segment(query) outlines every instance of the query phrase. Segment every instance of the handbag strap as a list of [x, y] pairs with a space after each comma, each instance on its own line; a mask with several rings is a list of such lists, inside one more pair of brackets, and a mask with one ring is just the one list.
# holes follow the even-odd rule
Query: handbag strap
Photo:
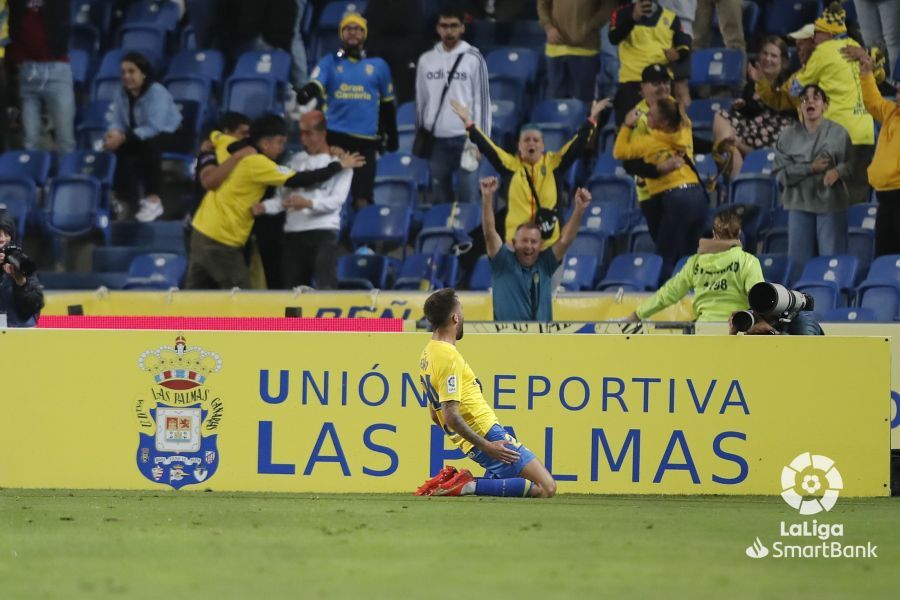
[[541, 205], [539, 196], [538, 195], [532, 179], [528, 171], [527, 167], [523, 167], [523, 171], [532, 194], [538, 207], [539, 208], [543, 208]]
[[703, 176], [700, 174], [693, 161], [690, 157], [685, 154], [683, 157], [684, 161], [698, 178], [698, 182], [706, 198], [707, 205], [712, 205], [711, 201], [710, 196], [705, 184]]
[[454, 76], [461, 61], [465, 53], [461, 51], [458, 55], [448, 75], [447, 81], [444, 86], [441, 95], [437, 111], [433, 122], [429, 130], [430, 133], [433, 134], [442, 109], [444, 104], [444, 101], [448, 92]]

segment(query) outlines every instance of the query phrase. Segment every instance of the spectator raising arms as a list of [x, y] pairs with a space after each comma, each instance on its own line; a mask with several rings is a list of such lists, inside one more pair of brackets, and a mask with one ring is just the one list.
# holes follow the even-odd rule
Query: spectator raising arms
[[[878, 90], [871, 57], [863, 49], [849, 46], [843, 49], [844, 57], [859, 62], [863, 96], [866, 108], [873, 117], [882, 124], [874, 156], [868, 170], [868, 177], [871, 184], [875, 189], [878, 202], [875, 230], [875, 255], [900, 254], [900, 102], [891, 102], [884, 99]], [[900, 98], [900, 82], [894, 82], [898, 98]]]
[[641, 75], [646, 67], [653, 64], [673, 65], [690, 57], [690, 38], [683, 30], [679, 19], [673, 11], [662, 8], [652, 0], [639, 0], [619, 7], [611, 17], [609, 38], [611, 43], [618, 46], [620, 63], [619, 86], [613, 103], [617, 126], [621, 125], [626, 115], [641, 100], [640, 93]]
[[663, 285], [657, 292], [647, 299], [625, 321], [634, 322], [643, 320], [676, 303], [690, 291], [694, 291], [693, 308], [695, 321], [726, 321], [734, 311], [747, 309], [749, 290], [757, 283], [764, 281], [760, 262], [755, 256], [743, 250], [740, 243], [741, 227], [740, 217], [733, 211], [725, 210], [715, 216], [712, 228], [713, 237], [701, 239], [696, 253], [688, 259], [683, 268]]
[[597, 119], [602, 111], [609, 106], [609, 99], [593, 102], [589, 117], [573, 137], [557, 152], [544, 152], [543, 134], [534, 124], [521, 127], [518, 145], [518, 155], [511, 154], [503, 150], [481, 132], [471, 119], [468, 107], [451, 101], [451, 108], [465, 124], [469, 137], [497, 171], [509, 181], [508, 208], [505, 224], [505, 238], [511, 241], [522, 223], [533, 223], [538, 226], [543, 242], [542, 248], [550, 248], [559, 238], [558, 195], [562, 185], [561, 179], [581, 153], [586, 142], [597, 127]]
[[847, 209], [850, 203], [850, 196], [845, 182], [850, 174], [851, 141], [846, 130], [835, 122], [825, 118], [830, 99], [820, 87], [811, 84], [804, 87], [801, 97], [803, 121], [784, 130], [775, 147], [775, 174], [784, 187], [782, 194], [783, 205], [788, 211], [788, 253], [792, 260], [794, 280], [801, 273], [806, 261], [818, 255], [832, 255], [847, 254], [848, 226]]
[[162, 183], [162, 151], [180, 125], [182, 117], [169, 91], [162, 85], [153, 81], [152, 66], [144, 56], [135, 52], [128, 52], [123, 58], [121, 64], [122, 85], [113, 101], [110, 128], [104, 136], [103, 149], [117, 154], [117, 166], [115, 176], [115, 190], [119, 200], [127, 203], [133, 208], [140, 196], [139, 187], [143, 183], [144, 196], [140, 201], [136, 218], [140, 221], [152, 221], [163, 215], [163, 206], [159, 194]]
[[[647, 115], [648, 135], [634, 136], [631, 131], [641, 116], [638, 110], [629, 111], [616, 139], [613, 154], [617, 159], [640, 159], [657, 167], [662, 174], [658, 178], [647, 177], [646, 182], [651, 198], [644, 203], [651, 202], [658, 214], [649, 216], [647, 221], [656, 220], [658, 225], [655, 239], [658, 253], [663, 257], [663, 275], [669, 277], [679, 257], [693, 254], [703, 231], [708, 200], [692, 161], [692, 132], [690, 122], [677, 103], [668, 97], [658, 100]], [[649, 208], [642, 206], [646, 215]]]
[[390, 71], [384, 59], [366, 57], [367, 21], [357, 13], [347, 13], [339, 24], [339, 32], [344, 46], [336, 53], [323, 57], [312, 73], [311, 81], [298, 92], [298, 100], [302, 105], [317, 97], [320, 106], [324, 103], [324, 112], [329, 124], [328, 143], [352, 152], [359, 152], [365, 159], [365, 164], [355, 170], [350, 193], [357, 209], [372, 202], [376, 165], [376, 153], [379, 149], [393, 151], [398, 149], [396, 110]]
[[578, 233], [584, 213], [591, 200], [591, 194], [584, 188], [576, 189], [574, 210], [559, 239], [551, 248], [541, 249], [541, 232], [537, 225], [527, 222], [518, 226], [510, 245], [504, 244], [496, 229], [493, 208], [494, 196], [499, 185], [496, 177], [481, 179], [482, 207], [482, 226], [492, 273], [492, 300], [495, 321], [552, 321], [552, 277]]

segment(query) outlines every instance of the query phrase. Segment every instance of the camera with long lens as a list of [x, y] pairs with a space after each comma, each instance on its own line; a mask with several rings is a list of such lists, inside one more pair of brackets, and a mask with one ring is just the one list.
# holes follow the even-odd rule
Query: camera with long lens
[[789, 289], [779, 284], [764, 282], [753, 285], [748, 295], [750, 310], [737, 312], [733, 315], [732, 322], [738, 332], [747, 332], [760, 320], [764, 320], [777, 329], [782, 329], [792, 321], [800, 311], [812, 311], [814, 307], [814, 301], [812, 297], [805, 293]]
[[21, 247], [11, 244], [0, 249], [0, 253], [4, 254], [4, 259], [3, 264], [10, 264], [21, 274], [26, 277], [29, 277], [35, 273], [36, 269], [36, 263], [26, 254], [25, 254]]

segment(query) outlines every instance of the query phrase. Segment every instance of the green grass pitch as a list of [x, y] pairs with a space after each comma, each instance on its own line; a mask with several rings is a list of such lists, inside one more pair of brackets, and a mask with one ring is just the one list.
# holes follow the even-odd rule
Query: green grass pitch
[[7, 600], [54, 598], [76, 599], [245, 598], [493, 598], [898, 598], [900, 584], [900, 502], [895, 498], [841, 499], [830, 513], [817, 515], [819, 522], [844, 523], [843, 543], [876, 543], [878, 559], [750, 559], [744, 551], [757, 537], [771, 549], [782, 523], [803, 521], [780, 498], [732, 497], [560, 496], [550, 501], [474, 498], [416, 498], [410, 495], [319, 495], [31, 490], [0, 490], [0, 598]]

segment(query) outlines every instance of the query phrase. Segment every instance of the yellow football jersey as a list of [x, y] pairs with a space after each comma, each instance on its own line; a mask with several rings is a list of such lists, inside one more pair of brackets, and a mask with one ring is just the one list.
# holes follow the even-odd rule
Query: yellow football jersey
[[455, 345], [431, 339], [422, 353], [419, 367], [420, 381], [429, 404], [436, 412], [439, 422], [454, 444], [467, 454], [472, 448], [472, 444], [450, 430], [445, 424], [442, 412], [442, 403], [450, 401], [459, 401], [459, 414], [475, 433], [484, 438], [493, 425], [498, 424], [498, 420], [493, 410], [484, 399], [481, 384], [470, 367], [458, 351]]

